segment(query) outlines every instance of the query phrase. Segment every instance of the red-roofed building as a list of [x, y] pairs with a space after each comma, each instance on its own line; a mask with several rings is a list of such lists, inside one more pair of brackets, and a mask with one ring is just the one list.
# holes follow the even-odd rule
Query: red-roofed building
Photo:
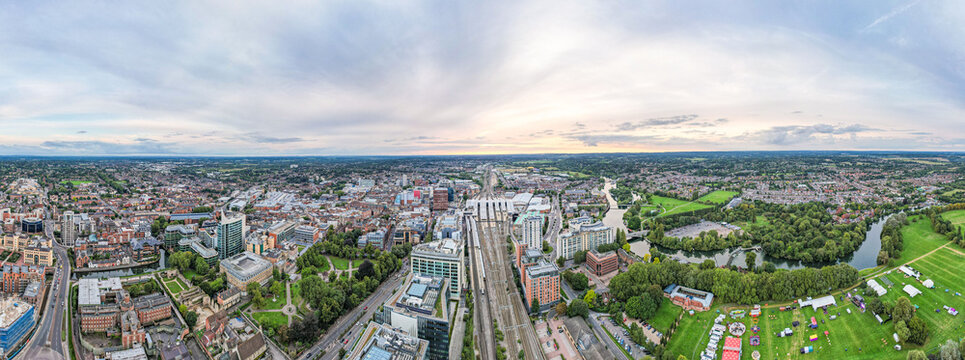
[[742, 346], [742, 342], [740, 338], [730, 337], [726, 337], [724, 341], [723, 352], [720, 360], [740, 360], [742, 353], [741, 348]]

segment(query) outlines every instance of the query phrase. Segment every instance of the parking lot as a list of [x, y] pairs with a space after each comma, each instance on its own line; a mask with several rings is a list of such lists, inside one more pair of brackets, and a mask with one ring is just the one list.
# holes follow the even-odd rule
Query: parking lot
[[535, 324], [535, 331], [539, 338], [540, 344], [547, 359], [574, 359], [580, 357], [571, 337], [564, 329], [564, 322], [559, 319], [551, 319], [547, 322], [540, 321]]
[[619, 325], [607, 316], [601, 316], [599, 320], [602, 325], [612, 334], [617, 341], [618, 345], [631, 353], [631, 358], [638, 358], [648, 354], [642, 346], [635, 343], [631, 340], [628, 331]]

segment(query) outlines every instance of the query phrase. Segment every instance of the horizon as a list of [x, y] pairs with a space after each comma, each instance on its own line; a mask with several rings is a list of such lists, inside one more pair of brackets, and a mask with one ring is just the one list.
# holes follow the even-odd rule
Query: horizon
[[326, 156], [438, 156], [705, 152], [722, 151], [965, 151], [965, 27], [965, 3], [947, 0], [774, 3], [700, 1], [688, 4], [622, 1], [607, 3], [580, 0], [567, 3], [530, 0], [519, 2], [311, 2], [282, 7], [256, 2], [180, 2], [161, 4], [31, 2], [0, 4], [0, 80], [0, 156], [194, 156], [217, 157]]

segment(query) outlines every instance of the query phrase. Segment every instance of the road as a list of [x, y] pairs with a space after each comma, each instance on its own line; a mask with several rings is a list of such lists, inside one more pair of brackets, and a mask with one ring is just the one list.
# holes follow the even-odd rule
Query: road
[[[392, 290], [400, 288], [407, 272], [407, 263], [402, 268], [380, 286], [362, 303], [350, 312], [340, 317], [310, 349], [296, 359], [302, 360], [309, 359], [318, 359], [329, 360], [337, 358], [339, 349], [343, 348], [349, 351], [360, 331], [364, 329], [368, 321], [381, 304], [385, 302], [392, 294]], [[360, 314], [364, 314], [361, 321], [355, 321]], [[318, 356], [324, 349], [325, 355]], [[343, 339], [348, 339], [347, 345]], [[348, 330], [343, 337], [342, 334]]]
[[[545, 358], [529, 317], [528, 304], [524, 304], [521, 294], [515, 284], [512, 273], [512, 261], [507, 251], [506, 238], [510, 232], [509, 228], [511, 221], [508, 210], [498, 208], [498, 202], [487, 202], [485, 215], [478, 221], [482, 260], [485, 265], [487, 279], [485, 283], [488, 298], [483, 297], [483, 304], [477, 304], [477, 309], [485, 306], [487, 301], [490, 310], [498, 324], [498, 329], [505, 335], [501, 345], [506, 348], [508, 357], [516, 357], [521, 350], [526, 359], [541, 359]], [[497, 200], [499, 198], [493, 195], [493, 172], [488, 168], [484, 180], [484, 189], [479, 196], [483, 200]], [[491, 326], [491, 322], [476, 324], [477, 328]]]
[[64, 314], [68, 288], [69, 270], [69, 260], [65, 249], [54, 240], [54, 253], [57, 261], [54, 279], [51, 284], [40, 323], [27, 346], [14, 358], [19, 359], [39, 359], [43, 360], [54, 359], [65, 359], [69, 356], [61, 339], [61, 334], [64, 324]]

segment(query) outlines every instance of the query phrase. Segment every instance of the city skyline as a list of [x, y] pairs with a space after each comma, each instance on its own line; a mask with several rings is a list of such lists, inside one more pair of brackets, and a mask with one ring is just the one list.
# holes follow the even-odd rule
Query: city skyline
[[189, 2], [166, 4], [68, 2], [0, 3], [0, 143], [0, 155], [417, 155], [774, 150], [836, 150], [965, 151], [965, 27], [965, 4], [958, 1], [895, 1], [760, 3], [556, 2], [310, 2], [284, 7], [255, 2]]

